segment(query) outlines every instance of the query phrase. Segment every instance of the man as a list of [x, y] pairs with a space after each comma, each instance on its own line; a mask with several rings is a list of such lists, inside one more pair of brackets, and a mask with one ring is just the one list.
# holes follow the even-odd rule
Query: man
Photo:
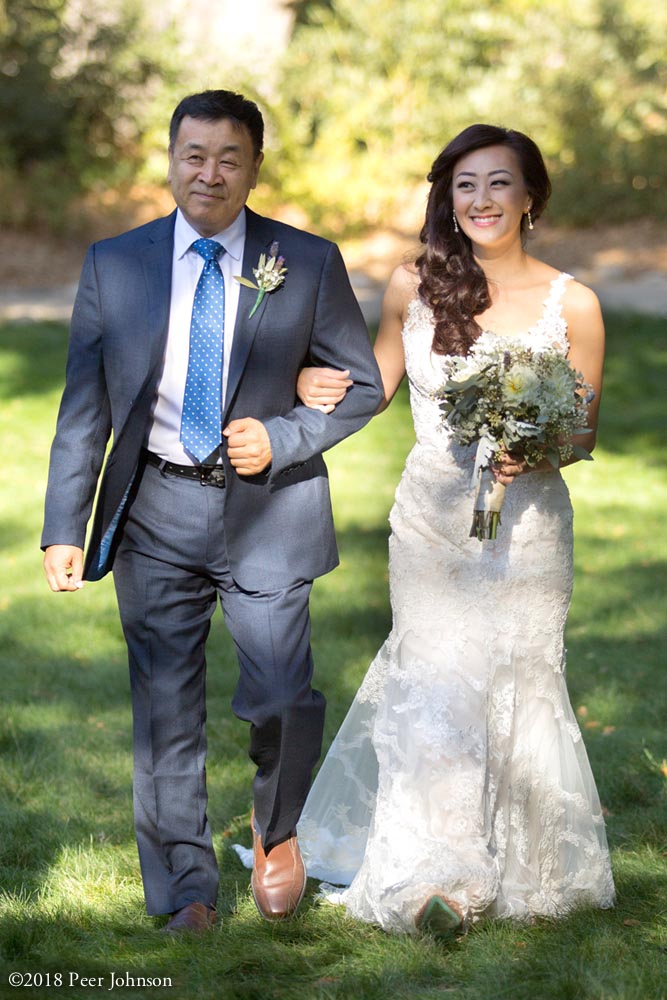
[[[312, 580], [337, 564], [326, 469], [320, 453], [364, 425], [378, 407], [381, 386], [364, 324], [337, 248], [326, 241], [251, 212], [245, 205], [262, 163], [263, 120], [255, 104], [229, 91], [209, 91], [185, 98], [175, 110], [170, 127], [169, 179], [177, 210], [171, 215], [89, 248], [72, 317], [66, 381], [51, 458], [42, 543], [47, 580], [53, 591], [72, 591], [112, 570], [128, 649], [134, 720], [134, 798], [136, 831], [148, 913], [170, 915], [168, 930], [202, 930], [214, 924], [218, 876], [206, 811], [205, 760], [205, 642], [218, 595], [237, 652], [240, 672], [233, 703], [234, 714], [250, 723], [250, 757], [255, 761], [252, 888], [260, 914], [271, 920], [292, 915], [305, 889], [305, 874], [294, 832], [321, 747], [325, 698], [311, 687], [308, 601]], [[349, 370], [354, 385], [331, 416], [296, 404], [295, 383], [304, 363]], [[114, 439], [102, 477], [85, 562], [82, 545], [110, 433]]]

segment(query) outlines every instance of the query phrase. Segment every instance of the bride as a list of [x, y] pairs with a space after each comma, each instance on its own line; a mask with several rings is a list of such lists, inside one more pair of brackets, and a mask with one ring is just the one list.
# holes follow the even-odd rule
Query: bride
[[[372, 665], [311, 789], [297, 832], [310, 875], [325, 880], [324, 894], [356, 917], [394, 931], [426, 930], [445, 937], [483, 916], [523, 918], [564, 915], [578, 905], [612, 906], [614, 890], [600, 802], [565, 683], [564, 629], [572, 588], [572, 509], [564, 480], [546, 461], [530, 468], [519, 454], [504, 453], [494, 466], [495, 477], [507, 487], [497, 541], [468, 538], [473, 498], [470, 486], [474, 447], [454, 444], [431, 393], [441, 385], [446, 355], [465, 355], [478, 339], [561, 350], [597, 393], [589, 412], [589, 432], [575, 439], [589, 451], [594, 447], [605, 337], [598, 301], [592, 291], [525, 252], [525, 233], [543, 213], [551, 187], [539, 148], [522, 132], [475, 124], [454, 138], [434, 161], [419, 258], [395, 270], [386, 291], [375, 349], [387, 406], [407, 372], [416, 443], [407, 460], [390, 516], [389, 558], [393, 629]], [[303, 402], [330, 412], [352, 384], [348, 372], [311, 368], [302, 371], [298, 391]]]

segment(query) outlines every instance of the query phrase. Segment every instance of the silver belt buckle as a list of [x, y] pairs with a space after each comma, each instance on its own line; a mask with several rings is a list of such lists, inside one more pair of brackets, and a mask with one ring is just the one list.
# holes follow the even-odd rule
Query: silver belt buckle
[[209, 471], [201, 473], [200, 481], [203, 486], [214, 486], [220, 488], [224, 487], [225, 483], [225, 474], [222, 466], [215, 466]]

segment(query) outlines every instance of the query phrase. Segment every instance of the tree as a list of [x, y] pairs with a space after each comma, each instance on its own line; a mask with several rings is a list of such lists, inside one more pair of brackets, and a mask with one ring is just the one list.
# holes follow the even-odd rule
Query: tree
[[0, 37], [0, 166], [6, 186], [13, 190], [14, 197], [5, 201], [4, 212], [13, 221], [24, 221], [27, 212], [32, 222], [44, 222], [66, 204], [73, 193], [87, 190], [101, 179], [114, 184], [132, 173], [143, 159], [142, 136], [150, 122], [152, 99], [176, 73], [170, 63], [168, 39], [157, 39], [144, 22], [140, 0], [119, 0], [115, 4], [96, 0], [6, 0], [0, 18], [2, 33]]
[[441, 147], [464, 126], [480, 120], [527, 130], [541, 146], [557, 179], [554, 209], [562, 221], [592, 221], [612, 205], [615, 220], [652, 211], [667, 215], [667, 188], [655, 165], [667, 154], [667, 12], [641, 0], [490, 0], [483, 6], [475, 0], [406, 0], [391, 6], [383, 0], [306, 0], [276, 86], [273, 113], [281, 152], [276, 171], [286, 197], [305, 204], [316, 221], [333, 231], [366, 223], [388, 222], [399, 213], [407, 190], [424, 178]]

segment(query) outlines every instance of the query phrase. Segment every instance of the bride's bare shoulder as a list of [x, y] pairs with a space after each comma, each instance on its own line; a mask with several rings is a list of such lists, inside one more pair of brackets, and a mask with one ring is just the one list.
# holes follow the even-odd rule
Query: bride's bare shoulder
[[595, 292], [589, 287], [574, 279], [567, 283], [565, 302], [567, 306], [574, 310], [583, 311], [599, 311], [599, 300]]
[[415, 297], [420, 280], [419, 272], [413, 262], [403, 262], [394, 268], [389, 280], [386, 293], [386, 297], [403, 313], [410, 301]]

